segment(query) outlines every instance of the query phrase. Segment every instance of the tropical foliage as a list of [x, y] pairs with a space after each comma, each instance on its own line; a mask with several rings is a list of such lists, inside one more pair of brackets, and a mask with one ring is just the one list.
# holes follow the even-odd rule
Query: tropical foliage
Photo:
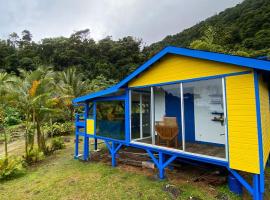
[[[192, 42], [191, 48], [198, 48], [204, 50], [231, 53], [253, 57], [268, 56], [270, 57], [270, 0], [246, 0], [232, 8], [229, 8], [224, 11], [205, 20], [177, 34], [168, 36], [161, 41], [153, 44], [145, 48], [144, 52], [149, 57], [164, 47], [168, 45], [183, 47], [189, 47]], [[205, 35], [210, 35], [215, 37], [205, 37]], [[195, 40], [201, 40], [194, 43]]]

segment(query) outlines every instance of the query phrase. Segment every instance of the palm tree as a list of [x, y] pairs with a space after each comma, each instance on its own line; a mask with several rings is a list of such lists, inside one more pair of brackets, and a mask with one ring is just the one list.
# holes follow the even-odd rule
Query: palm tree
[[56, 86], [58, 90], [60, 95], [58, 97], [63, 101], [64, 105], [64, 106], [68, 108], [70, 117], [69, 118], [72, 122], [74, 115], [74, 108], [72, 104], [72, 99], [87, 93], [89, 91], [88, 87], [89, 85], [88, 81], [84, 81], [83, 78], [83, 74], [78, 72], [77, 71], [75, 67], [71, 67], [66, 70], [62, 72], [58, 72], [56, 80], [57, 82]]
[[47, 152], [47, 148], [45, 142], [45, 138], [44, 133], [41, 128], [43, 120], [48, 116], [48, 113], [54, 112], [53, 105], [52, 96], [54, 87], [53, 80], [54, 74], [51, 68], [39, 67], [37, 70], [29, 72], [25, 71], [21, 71], [21, 78], [17, 78], [17, 79], [14, 85], [13, 94], [16, 100], [14, 102], [20, 111], [24, 114], [26, 126], [25, 139], [26, 137], [26, 156], [28, 156], [28, 142], [30, 142], [30, 151], [33, 146], [34, 140], [31, 140], [31, 126], [36, 128], [38, 148], [46, 154]]

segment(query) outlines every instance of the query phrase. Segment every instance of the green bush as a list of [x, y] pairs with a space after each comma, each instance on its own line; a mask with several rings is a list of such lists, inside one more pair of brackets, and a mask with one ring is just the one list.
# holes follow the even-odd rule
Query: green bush
[[6, 115], [5, 120], [5, 124], [8, 126], [16, 125], [20, 123], [21, 123], [21, 117], [19, 113], [15, 108], [11, 107], [6, 107], [5, 110]]
[[0, 159], [0, 180], [3, 180], [10, 179], [17, 176], [22, 174], [24, 171], [23, 165], [22, 164], [22, 160], [20, 158], [14, 157], [7, 157], [9, 158], [4, 158]]
[[43, 160], [45, 157], [44, 153], [37, 148], [34, 148], [28, 152], [28, 156], [25, 159], [28, 164], [38, 163], [36, 162]]
[[55, 138], [53, 138], [51, 142], [51, 151], [54, 151], [65, 148], [65, 146], [63, 138], [59, 137]]
[[74, 126], [72, 122], [58, 123], [57, 122], [50, 125], [48, 124], [44, 126], [44, 128], [46, 132], [49, 137], [54, 137], [68, 135], [72, 134], [74, 131]]

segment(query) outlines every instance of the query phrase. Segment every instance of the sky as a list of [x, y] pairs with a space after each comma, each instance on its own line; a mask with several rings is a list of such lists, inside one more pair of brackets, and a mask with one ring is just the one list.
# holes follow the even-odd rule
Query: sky
[[69, 36], [76, 31], [88, 28], [90, 29], [90, 36], [96, 40], [99, 40], [107, 36], [112, 36], [113, 39], [118, 39], [127, 36], [132, 36], [143, 40], [145, 44], [150, 44], [158, 41], [169, 35], [175, 34], [213, 15], [217, 14], [227, 8], [232, 7], [244, 0], [0, 0], [0, 38], [6, 39], [10, 33], [15, 32], [19, 34], [25, 29], [29, 30], [32, 34], [35, 41], [40, 41], [42, 38], [64, 36]]

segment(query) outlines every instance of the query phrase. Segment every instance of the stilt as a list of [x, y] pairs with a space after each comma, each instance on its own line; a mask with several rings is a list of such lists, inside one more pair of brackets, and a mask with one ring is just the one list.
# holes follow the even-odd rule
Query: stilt
[[77, 159], [79, 154], [79, 136], [76, 132], [75, 135], [75, 147], [74, 158]]
[[172, 162], [176, 159], [176, 156], [174, 155], [169, 158], [170, 159], [165, 160], [165, 156], [164, 153], [160, 152], [158, 154], [158, 159], [156, 158], [150, 150], [146, 150], [149, 155], [159, 170], [159, 177], [160, 179], [164, 179], [165, 177], [165, 168]]
[[96, 137], [94, 140], [94, 150], [97, 151], [98, 147], [98, 143]]
[[85, 133], [84, 140], [84, 149], [83, 158], [86, 162], [89, 158], [89, 138]]
[[117, 143], [112, 141], [110, 146], [110, 143], [107, 141], [105, 141], [105, 143], [111, 154], [112, 162], [112, 167], [115, 167], [116, 165], [116, 154], [118, 150], [122, 147], [122, 144], [120, 143], [119, 142], [117, 146]]

